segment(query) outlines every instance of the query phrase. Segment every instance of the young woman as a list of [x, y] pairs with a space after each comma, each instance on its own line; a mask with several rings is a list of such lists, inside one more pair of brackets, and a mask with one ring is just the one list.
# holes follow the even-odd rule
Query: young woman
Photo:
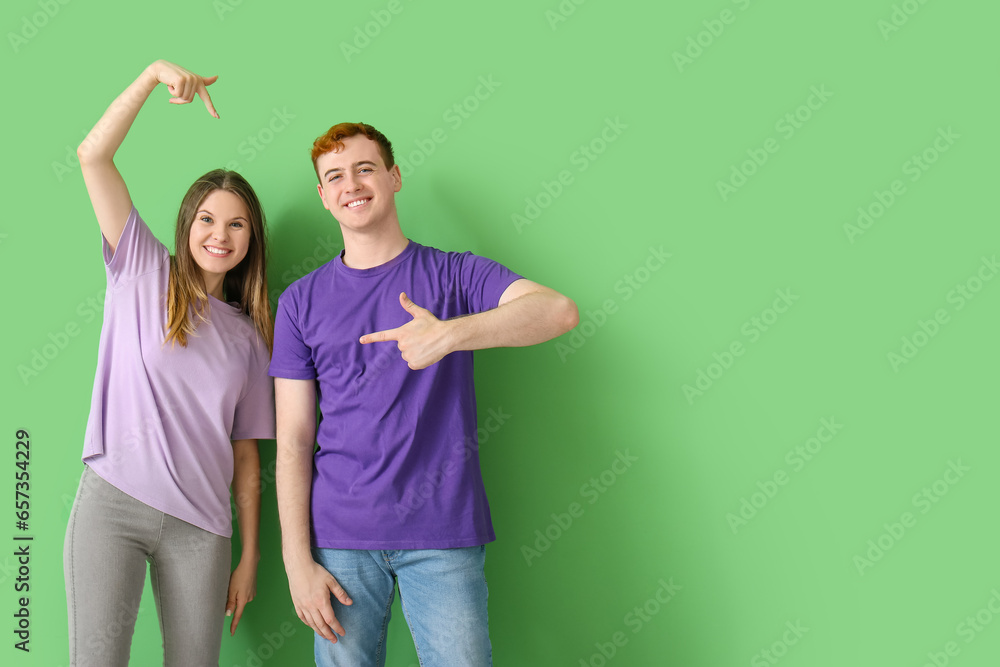
[[[158, 84], [165, 83], [175, 104], [189, 103], [198, 94], [213, 117], [219, 118], [206, 89], [217, 77], [204, 78], [166, 61], [155, 61], [114, 101], [78, 149], [82, 173], [101, 230], [108, 284], [95, 383], [83, 454], [85, 468], [69, 522], [64, 549], [71, 665], [126, 666], [148, 560], [163, 641], [165, 665], [218, 665], [225, 614], [233, 616], [229, 631], [234, 634], [245, 606], [255, 595], [260, 494], [257, 438], [274, 438], [273, 382], [268, 376], [272, 329], [266, 282], [264, 216], [254, 191], [238, 173], [215, 169], [192, 184], [181, 204], [177, 220], [174, 258], [141, 219], [113, 159], [143, 103]], [[235, 499], [242, 543], [242, 559], [230, 575], [230, 483]], [[158, 158], [154, 154], [145, 162], [155, 170]]]

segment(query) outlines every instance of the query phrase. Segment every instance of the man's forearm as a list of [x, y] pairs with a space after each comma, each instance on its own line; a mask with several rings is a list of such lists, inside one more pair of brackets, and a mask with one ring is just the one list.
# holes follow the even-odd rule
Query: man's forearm
[[498, 347], [521, 347], [542, 343], [565, 333], [578, 324], [578, 313], [575, 302], [552, 289], [544, 288], [540, 290], [526, 293], [492, 310], [446, 321], [449, 328], [448, 334], [452, 351], [484, 349]]
[[579, 318], [576, 304], [570, 299], [551, 289], [525, 279], [519, 279], [510, 284], [501, 296], [499, 307], [487, 311], [448, 320], [440, 320], [428, 310], [416, 304], [404, 293], [400, 293], [400, 306], [414, 318], [409, 322], [394, 329], [368, 333], [359, 338], [361, 344], [381, 343], [395, 341], [402, 356], [412, 370], [427, 368], [452, 352], [477, 350], [496, 347], [520, 347], [542, 343], [568, 331], [577, 325]]
[[282, 552], [286, 567], [307, 557], [311, 560], [310, 543], [310, 508], [312, 473], [313, 443], [278, 437], [277, 445], [276, 468], [276, 490], [282, 538]]

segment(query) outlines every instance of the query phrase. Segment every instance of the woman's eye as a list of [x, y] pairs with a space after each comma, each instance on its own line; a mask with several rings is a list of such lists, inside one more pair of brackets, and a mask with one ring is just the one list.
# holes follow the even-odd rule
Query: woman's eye
[[212, 220], [210, 217], [206, 216], [202, 216], [200, 219], [201, 221], [206, 223], [208, 224], [212, 224]]
[[231, 222], [231, 226], [238, 228], [243, 228], [243, 223], [238, 221]]

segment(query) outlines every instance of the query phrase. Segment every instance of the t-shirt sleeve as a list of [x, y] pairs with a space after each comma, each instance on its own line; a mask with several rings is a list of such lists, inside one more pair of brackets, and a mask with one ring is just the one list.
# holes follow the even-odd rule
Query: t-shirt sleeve
[[273, 380], [268, 373], [267, 347], [262, 340], [258, 339], [252, 378], [246, 391], [236, 406], [231, 437], [232, 440], [249, 439], [275, 439], [275, 412]]
[[114, 286], [138, 276], [159, 270], [165, 261], [169, 261], [169, 250], [156, 238], [133, 206], [130, 211], [127, 221], [114, 252], [102, 234], [103, 253], [109, 285]]
[[275, 320], [274, 347], [269, 373], [273, 377], [308, 380], [318, 378], [311, 349], [305, 342], [302, 333], [302, 326], [298, 313], [298, 303], [295, 294], [287, 290], [280, 296]]
[[470, 313], [476, 313], [496, 308], [503, 293], [511, 284], [522, 277], [501, 264], [490, 259], [467, 252], [461, 255], [462, 259], [459, 277], [459, 283], [466, 296], [470, 309]]

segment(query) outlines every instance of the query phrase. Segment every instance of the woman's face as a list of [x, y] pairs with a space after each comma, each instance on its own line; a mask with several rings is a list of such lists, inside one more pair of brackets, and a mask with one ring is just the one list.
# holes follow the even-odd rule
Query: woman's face
[[251, 238], [251, 230], [249, 213], [243, 201], [233, 193], [223, 190], [215, 190], [205, 197], [195, 215], [190, 228], [189, 239], [189, 249], [194, 260], [203, 273], [206, 283], [214, 282], [212, 278], [218, 279], [237, 266], [247, 254]]

